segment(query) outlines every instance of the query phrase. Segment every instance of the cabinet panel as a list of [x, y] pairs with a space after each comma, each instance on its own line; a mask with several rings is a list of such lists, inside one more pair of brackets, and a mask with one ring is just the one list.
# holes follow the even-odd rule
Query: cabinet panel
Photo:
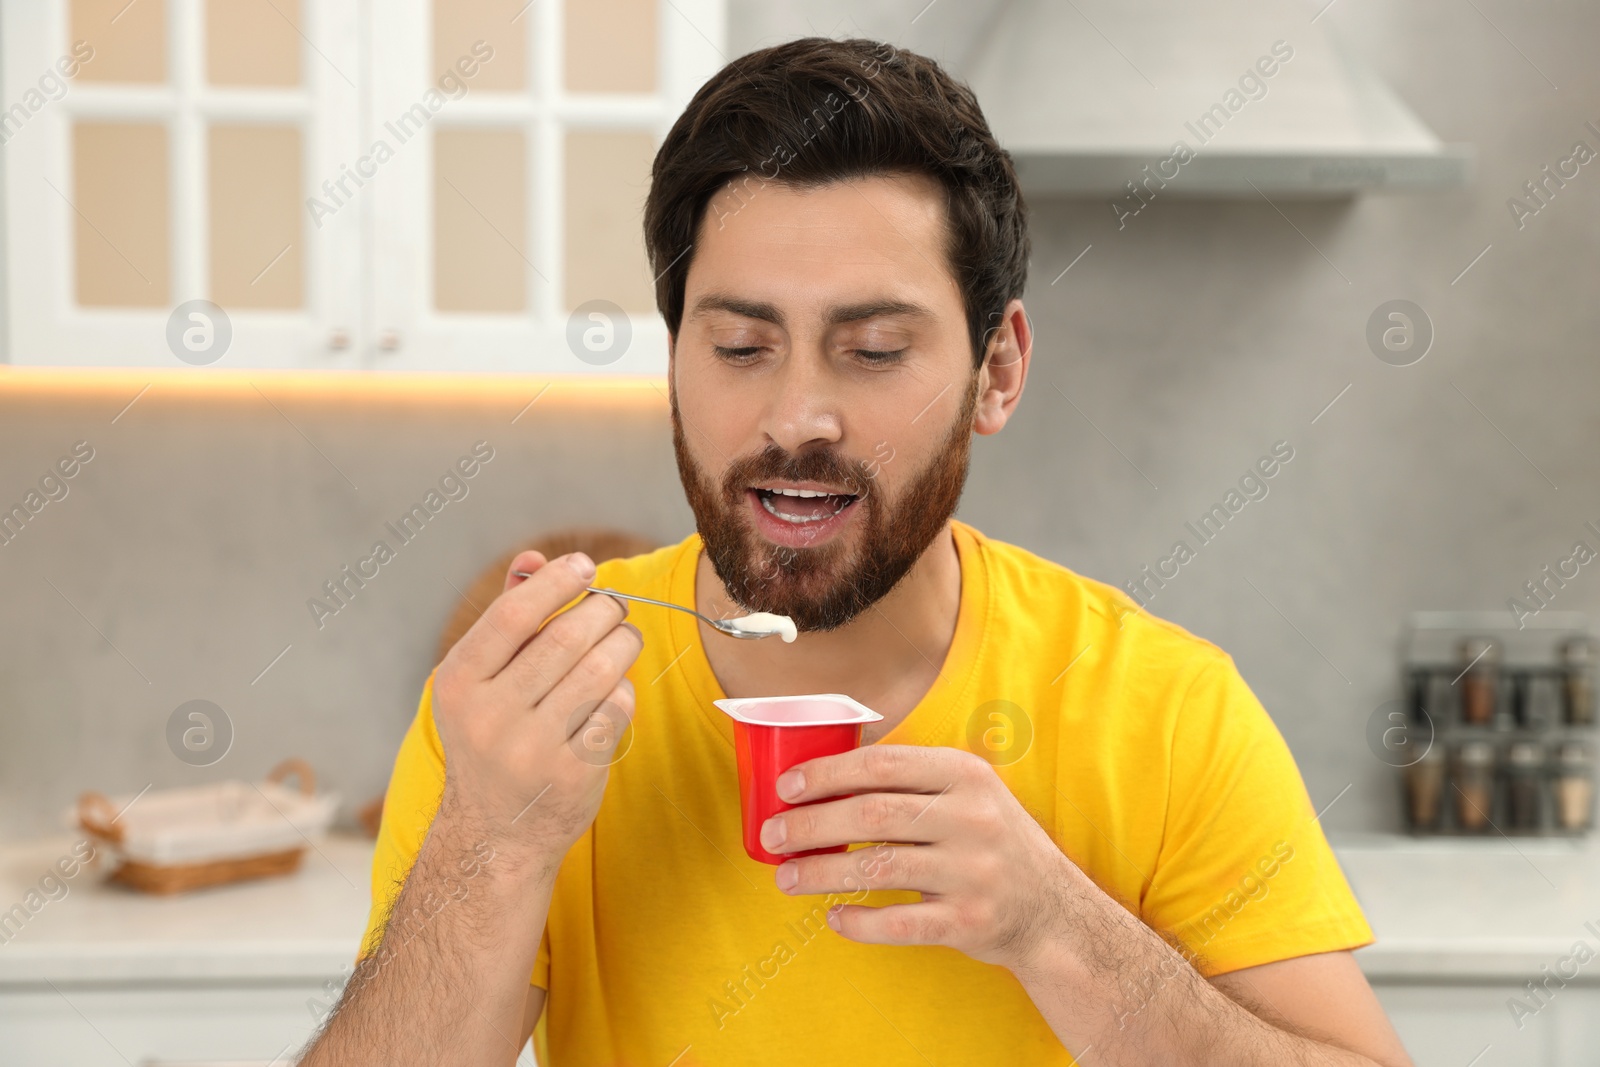
[[297, 32], [302, 16], [298, 0], [207, 0], [205, 11], [207, 81], [214, 85], [259, 86], [296, 86], [301, 84], [302, 44]]
[[302, 193], [302, 137], [298, 127], [258, 124], [209, 126], [210, 268], [210, 299], [226, 308], [272, 308], [296, 311], [304, 306], [303, 250], [306, 219]]
[[71, 139], [74, 167], [70, 188], [74, 211], [73, 240], [77, 302], [84, 307], [160, 307], [168, 303], [170, 270], [168, 142], [167, 127], [159, 122], [74, 122]]
[[0, 992], [0, 1024], [7, 1067], [41, 1067], [70, 1064], [74, 1067], [125, 1067], [151, 1059], [187, 1061], [236, 1060], [288, 1063], [315, 1031], [317, 1021], [306, 1003], [324, 998], [321, 985], [309, 983], [226, 988], [207, 987], [125, 988], [64, 985], [51, 989]]
[[1600, 987], [1577, 984], [1558, 989], [1536, 1013], [1514, 1015], [1508, 1004], [1512, 999], [1537, 1007], [1524, 987], [1508, 983], [1460, 984], [1426, 984], [1373, 982], [1373, 988], [1418, 1067], [1560, 1067], [1586, 1067], [1597, 1062], [1595, 1051], [1600, 1040]]
[[[309, 981], [228, 986], [175, 984], [163, 987], [75, 986], [0, 989], [0, 1047], [5, 1067], [130, 1067], [289, 1067], [321, 1023], [311, 1005], [326, 1006], [338, 997], [322, 984]], [[530, 1041], [517, 1058], [517, 1067], [538, 1067]]]
[[523, 92], [529, 88], [529, 28], [536, 16], [528, 7], [526, 0], [433, 0], [431, 5], [432, 59], [426, 71], [430, 79], [452, 69], [462, 56], [472, 54], [474, 44], [481, 41], [493, 51], [492, 62], [485, 63], [476, 78], [476, 89], [494, 92]]
[[71, 39], [95, 42], [96, 62], [85, 67], [81, 75], [85, 80], [116, 83], [160, 83], [167, 79], [166, 0], [150, 0], [136, 9], [122, 0], [70, 0], [69, 22]]
[[521, 129], [443, 128], [434, 133], [433, 248], [434, 306], [442, 312], [521, 312], [527, 308], [527, 240], [526, 137]]
[[656, 147], [653, 137], [644, 131], [574, 130], [567, 134], [565, 146], [565, 212], [566, 248], [564, 309], [570, 313], [592, 300], [603, 299], [636, 316], [649, 317], [655, 312], [654, 284], [643, 241], [643, 209]]
[[620, 93], [648, 93], [657, 90], [658, 25], [659, 11], [655, 0], [566, 0], [564, 7], [564, 44], [563, 61], [565, 88], [573, 92]]

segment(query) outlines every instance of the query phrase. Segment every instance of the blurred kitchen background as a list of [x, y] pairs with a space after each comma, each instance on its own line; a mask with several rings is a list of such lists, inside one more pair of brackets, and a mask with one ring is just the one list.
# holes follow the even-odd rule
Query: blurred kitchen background
[[[1577, 541], [1600, 550], [1599, 300], [1600, 5], [1499, 0], [1146, 2], [991, 0], [451, 0], [215, 0], [5, 0], [0, 6], [5, 234], [0, 276], [0, 510], [45, 496], [0, 542], [0, 908], [12, 906], [73, 838], [62, 815], [87, 788], [114, 796], [261, 776], [297, 755], [339, 799], [338, 833], [289, 878], [148, 900], [81, 881], [0, 945], [0, 1047], [11, 1028], [23, 1063], [195, 1062], [279, 1055], [318, 1021], [307, 1002], [348, 963], [367, 908], [359, 808], [378, 794], [462, 592], [501, 554], [551, 530], [604, 527], [666, 545], [693, 530], [672, 457], [663, 342], [638, 226], [651, 155], [689, 95], [728, 58], [797, 35], [867, 36], [937, 57], [973, 84], [996, 131], [1022, 162], [1035, 241], [1026, 301], [1038, 337], [1028, 391], [1004, 433], [976, 440], [961, 519], [1094, 578], [1140, 589], [1150, 609], [1227, 649], [1284, 734], [1380, 940], [1360, 955], [1420, 1065], [1596, 1063], [1600, 969], [1565, 966], [1579, 940], [1600, 952], [1600, 863], [1585, 835], [1410, 835], [1389, 726], [1417, 724], [1403, 666], [1416, 612], [1464, 612], [1464, 632], [1516, 632], [1478, 670], [1546, 626], [1545, 660], [1600, 607], [1600, 569], [1574, 557]], [[307, 607], [481, 441], [494, 457], [345, 606], [320, 619]], [[1146, 574], [1279, 442], [1293, 457], [1164, 583]], [[191, 700], [214, 703], [232, 740], [208, 766], [177, 755], [168, 723]], [[262, 945], [240, 933], [236, 906], [261, 912]]]

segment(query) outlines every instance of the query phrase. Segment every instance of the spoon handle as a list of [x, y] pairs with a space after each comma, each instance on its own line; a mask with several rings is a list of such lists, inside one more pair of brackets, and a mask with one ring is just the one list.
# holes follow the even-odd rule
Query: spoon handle
[[[669, 602], [623, 593], [608, 589], [593, 587], [586, 587], [586, 591], [608, 595], [613, 597], [631, 600], [663, 606], [686, 612], [704, 620], [709, 624], [715, 627], [717, 623], [691, 608]], [[524, 578], [532, 578], [531, 574], [527, 572], [513, 571], [513, 575]]]
[[604, 594], [614, 597], [646, 603], [672, 608], [689, 613], [703, 619], [715, 625], [712, 621], [693, 609], [674, 603], [623, 593], [608, 589], [592, 587], [586, 587], [588, 592]]

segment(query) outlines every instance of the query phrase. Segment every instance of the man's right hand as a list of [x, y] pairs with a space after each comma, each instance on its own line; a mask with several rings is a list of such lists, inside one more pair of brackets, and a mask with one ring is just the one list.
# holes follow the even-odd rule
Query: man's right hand
[[[553, 619], [549, 617], [582, 593], [594, 578], [594, 564], [579, 552], [547, 562], [539, 552], [520, 553], [510, 566], [504, 591], [439, 664], [433, 680], [433, 716], [445, 752], [446, 780], [436, 823], [443, 822], [472, 842], [485, 841], [513, 863], [551, 881], [567, 851], [594, 820], [602, 800], [610, 760], [585, 748], [583, 730], [613, 730], [633, 717], [634, 689], [625, 674], [642, 650], [642, 634], [625, 620], [627, 610], [617, 598], [594, 594]], [[609, 721], [588, 723], [595, 708]], [[515, 577], [514, 571], [530, 572], [530, 579]]]
[[[536, 551], [519, 554], [509, 569], [533, 574], [525, 580], [508, 573], [505, 589], [439, 664], [433, 679], [432, 708], [446, 763], [441, 803], [386, 922], [380, 946], [361, 960], [336, 1010], [300, 1061], [307, 1067], [352, 1067], [395, 1063], [512, 1064], [521, 1049], [507, 1033], [528, 1034], [543, 1005], [543, 990], [529, 984], [561, 861], [598, 814], [612, 753], [583, 744], [582, 732], [617, 728], [615, 723], [587, 725], [586, 713], [598, 708], [625, 723], [634, 713], [634, 693], [624, 676], [643, 646], [616, 597], [589, 596], [562, 612], [593, 581], [594, 564], [568, 556], [549, 563]], [[459, 893], [461, 875], [474, 863], [489, 865], [483, 875]]]

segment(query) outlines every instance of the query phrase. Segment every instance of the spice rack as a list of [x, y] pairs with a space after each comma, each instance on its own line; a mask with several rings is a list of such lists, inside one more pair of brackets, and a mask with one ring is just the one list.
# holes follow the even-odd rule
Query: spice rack
[[1600, 644], [1583, 613], [1545, 611], [1521, 628], [1507, 612], [1419, 612], [1411, 616], [1402, 639], [1404, 727], [1410, 751], [1399, 769], [1403, 819], [1410, 832], [1421, 835], [1500, 836], [1581, 836], [1594, 826], [1596, 739], [1595, 676]]

